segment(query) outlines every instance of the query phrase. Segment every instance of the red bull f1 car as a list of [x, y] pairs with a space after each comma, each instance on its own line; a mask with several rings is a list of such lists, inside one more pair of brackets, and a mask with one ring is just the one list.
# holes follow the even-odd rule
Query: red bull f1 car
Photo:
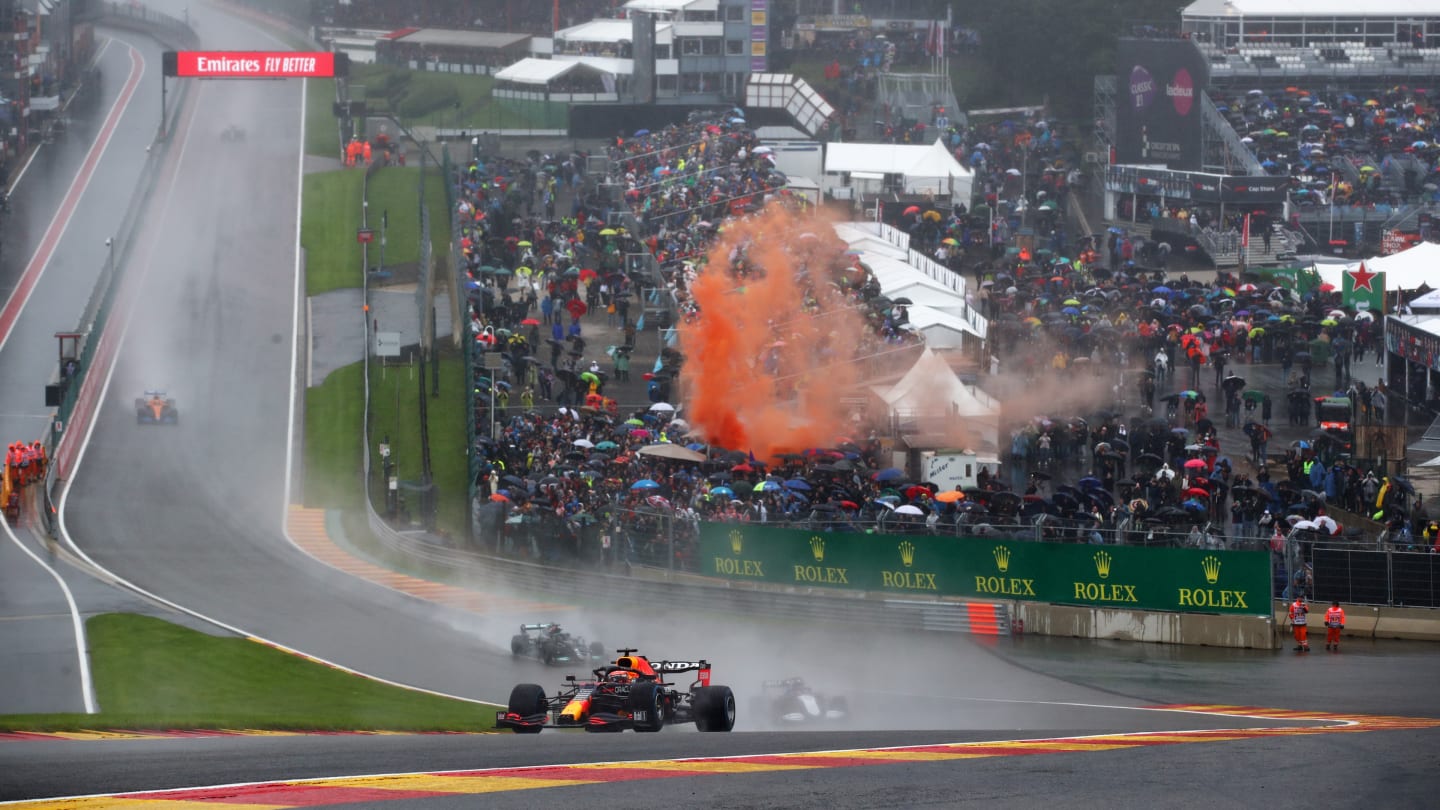
[[163, 391], [146, 391], [142, 397], [136, 398], [135, 403], [137, 424], [178, 424], [178, 412], [174, 400], [167, 397]]
[[[650, 661], [632, 649], [622, 649], [613, 663], [593, 670], [593, 677], [582, 680], [567, 675], [565, 687], [550, 697], [540, 684], [520, 684], [513, 688], [505, 711], [497, 712], [496, 725], [520, 733], [537, 733], [546, 728], [582, 728], [588, 732], [618, 732], [629, 728], [639, 732], [658, 732], [667, 724], [693, 722], [700, 732], [730, 732], [736, 720], [735, 698], [730, 687], [710, 684], [711, 665], [705, 661]], [[696, 671], [696, 680], [683, 690], [664, 680], [667, 675]]]

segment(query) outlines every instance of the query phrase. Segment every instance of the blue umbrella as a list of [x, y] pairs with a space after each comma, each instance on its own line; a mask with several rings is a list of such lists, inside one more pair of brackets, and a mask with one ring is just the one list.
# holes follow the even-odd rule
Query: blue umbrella
[[875, 474], [874, 479], [878, 481], [893, 481], [903, 479], [905, 474], [902, 469], [892, 467], [881, 470]]
[[782, 488], [780, 484], [772, 480], [766, 480], [757, 485], [756, 490], [764, 492], [772, 492], [780, 490]]
[[642, 479], [632, 484], [630, 488], [632, 490], [646, 490], [659, 489], [660, 485], [656, 482], [650, 479]]
[[702, 443], [697, 442], [693, 442], [686, 445], [687, 449], [694, 451], [702, 451], [706, 446]]
[[729, 497], [734, 497], [734, 492], [731, 488], [724, 486], [712, 488], [709, 492], [713, 495], [721, 495]]
[[1071, 306], [1067, 306], [1062, 309], [1061, 312], [1066, 315], [1075, 316], [1080, 314], [1080, 310], [1075, 307]]
[[641, 129], [634, 132], [634, 137], [642, 137], [650, 134], [650, 131], [647, 129]]
[[1081, 479], [1077, 482], [1079, 487], [1083, 489], [1096, 489], [1104, 487], [1102, 480], [1092, 476], [1088, 476]]
[[1152, 292], [1162, 295], [1168, 295], [1172, 293], [1172, 289], [1162, 285], [1161, 285], [1153, 288]]
[[811, 485], [802, 479], [792, 479], [785, 482], [784, 486], [792, 490], [807, 491], [811, 491], [812, 489]]

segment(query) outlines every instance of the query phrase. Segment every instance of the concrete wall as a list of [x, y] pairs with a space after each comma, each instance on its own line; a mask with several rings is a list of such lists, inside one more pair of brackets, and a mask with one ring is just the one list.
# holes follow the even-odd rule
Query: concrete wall
[[[1346, 615], [1346, 627], [1342, 638], [1383, 638], [1430, 641], [1440, 641], [1440, 609], [1395, 607], [1379, 607], [1341, 603]], [[1325, 629], [1323, 625], [1324, 612], [1331, 606], [1324, 602], [1309, 602], [1310, 641], [1312, 645], [1323, 645]], [[1287, 623], [1288, 604], [1276, 599], [1274, 618], [1277, 633], [1288, 637]]]
[[1023, 633], [1031, 634], [1239, 648], [1272, 649], [1275, 643], [1270, 616], [1228, 616], [1205, 614], [1177, 613], [1057, 605], [1027, 602], [1016, 602], [1011, 605], [1012, 615], [1023, 624]]

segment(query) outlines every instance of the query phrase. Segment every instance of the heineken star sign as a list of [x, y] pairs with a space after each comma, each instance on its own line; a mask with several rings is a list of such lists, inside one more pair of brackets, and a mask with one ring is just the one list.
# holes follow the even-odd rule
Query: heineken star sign
[[704, 523], [700, 535], [702, 573], [723, 578], [788, 586], [812, 586], [935, 597], [941, 596], [1025, 600], [1051, 603], [1183, 612], [1262, 614], [1268, 610], [1270, 591], [1270, 560], [1267, 552], [1059, 544], [980, 538], [813, 532], [743, 524]]
[[1343, 271], [1342, 302], [1343, 306], [1360, 310], [1369, 310], [1378, 313], [1383, 313], [1385, 289], [1385, 273], [1368, 271], [1363, 260], [1355, 269]]

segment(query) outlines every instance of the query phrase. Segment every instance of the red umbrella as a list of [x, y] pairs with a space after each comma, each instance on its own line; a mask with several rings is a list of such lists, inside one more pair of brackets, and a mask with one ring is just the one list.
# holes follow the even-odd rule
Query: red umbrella
[[920, 207], [913, 205], [908, 207], [902, 212], [902, 216], [908, 216], [914, 214], [918, 214], [920, 211]]
[[1201, 459], [1189, 459], [1184, 464], [1185, 469], [1200, 469], [1206, 467], [1206, 462]]
[[860, 507], [854, 502], [846, 500], [839, 503], [840, 507], [846, 509], [857, 509]]
[[490, 496], [490, 500], [494, 502], [510, 502], [510, 498], [503, 494], [495, 493]]
[[748, 464], [743, 463], [734, 466], [731, 468], [731, 472], [744, 473], [750, 473], [754, 472], [754, 468]]
[[588, 308], [585, 302], [578, 298], [572, 298], [566, 305], [566, 309], [571, 313], [573, 317], [577, 319], [585, 314]]
[[521, 321], [521, 325], [528, 326], [536, 326], [540, 325], [540, 320], [533, 318], [527, 318]]
[[1184, 491], [1184, 496], [1188, 498], [1210, 498], [1210, 492], [1198, 487], [1192, 487]]
[[579, 277], [582, 281], [587, 281], [593, 279], [598, 278], [598, 275], [594, 269], [585, 268], [580, 270]]

